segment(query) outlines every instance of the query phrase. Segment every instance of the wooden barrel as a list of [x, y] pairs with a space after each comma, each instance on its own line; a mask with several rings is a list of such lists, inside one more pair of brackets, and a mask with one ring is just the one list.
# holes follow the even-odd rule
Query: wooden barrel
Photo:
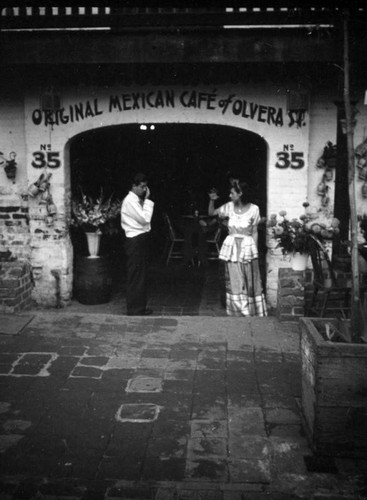
[[73, 293], [75, 298], [82, 304], [93, 305], [106, 303], [110, 300], [112, 289], [112, 274], [110, 262], [107, 258], [101, 257], [96, 258], [80, 257], [79, 256], [75, 258], [74, 267], [74, 280]]

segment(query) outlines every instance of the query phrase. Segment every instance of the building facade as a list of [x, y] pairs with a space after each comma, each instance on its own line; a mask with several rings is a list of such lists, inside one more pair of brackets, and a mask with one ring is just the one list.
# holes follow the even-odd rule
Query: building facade
[[[153, 125], [156, 132], [161, 127], [185, 125], [234, 130], [245, 146], [236, 162], [242, 176], [255, 184], [263, 217], [286, 210], [289, 217], [298, 217], [304, 210], [302, 203], [308, 201], [311, 209], [318, 212], [321, 220], [333, 217], [335, 202], [336, 168], [326, 182], [327, 194], [321, 196], [318, 187], [325, 174], [318, 161], [327, 142], [337, 144], [343, 111], [343, 46], [340, 10], [331, 11], [308, 9], [278, 9], [275, 3], [259, 12], [250, 6], [203, 11], [199, 9], [162, 9], [158, 12], [147, 9], [120, 9], [112, 3], [94, 9], [83, 7], [69, 12], [65, 7], [18, 7], [9, 4], [1, 9], [1, 57], [3, 64], [0, 105], [1, 168], [0, 173], [0, 242], [3, 261], [19, 260], [29, 262], [34, 282], [32, 297], [38, 304], [54, 306], [59, 299], [66, 306], [72, 298], [74, 249], [70, 236], [70, 212], [72, 191], [73, 145], [92, 132], [99, 141], [99, 132], [117, 131], [123, 136], [127, 126], [141, 134], [141, 124]], [[358, 45], [352, 43], [352, 99], [355, 111], [354, 143], [359, 146], [366, 138], [367, 119], [365, 70], [363, 64], [365, 38], [360, 37], [351, 24], [353, 39], [358, 38]], [[271, 307], [276, 307], [279, 268], [289, 266], [289, 257], [284, 257], [268, 233], [267, 237], [266, 272], [267, 299]], [[48, 204], [42, 201], [42, 193], [32, 194], [32, 185], [41, 179], [49, 179], [52, 200], [57, 210], [50, 214]], [[366, 180], [359, 170], [356, 176], [357, 208], [360, 214], [367, 212], [367, 199], [362, 188]], [[120, 159], [120, 175], [129, 174], [128, 166]], [[358, 8], [358, 20], [365, 20], [365, 9]], [[15, 178], [8, 172], [13, 160], [16, 166]], [[147, 165], [148, 174], [155, 176], [154, 167]], [[58, 300], [54, 276], [58, 277]], [[220, 168], [231, 168], [223, 163]]]

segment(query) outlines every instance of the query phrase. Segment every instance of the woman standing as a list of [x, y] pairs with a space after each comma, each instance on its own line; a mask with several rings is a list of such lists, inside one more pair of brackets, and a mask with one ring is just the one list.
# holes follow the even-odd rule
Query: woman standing
[[258, 261], [258, 224], [260, 220], [259, 206], [249, 202], [249, 188], [247, 184], [233, 180], [229, 196], [231, 201], [215, 209], [214, 202], [219, 197], [214, 189], [209, 194], [210, 199], [208, 211], [209, 215], [217, 215], [222, 218], [227, 218], [229, 235], [225, 238], [218, 257], [225, 262], [226, 298], [226, 311], [229, 316], [266, 316], [267, 312], [265, 299], [263, 294]]

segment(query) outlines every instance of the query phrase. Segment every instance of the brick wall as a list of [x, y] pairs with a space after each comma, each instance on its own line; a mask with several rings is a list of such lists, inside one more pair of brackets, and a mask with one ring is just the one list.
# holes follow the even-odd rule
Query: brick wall
[[[305, 312], [312, 298], [313, 288], [313, 269], [308, 269], [305, 271], [295, 271], [290, 268], [280, 268], [278, 272], [277, 307], [277, 316], [282, 321], [297, 321], [300, 317], [305, 316]], [[351, 272], [339, 270], [334, 270], [338, 283], [343, 283], [350, 285], [352, 278]], [[361, 284], [367, 286], [367, 274], [361, 274]]]
[[31, 304], [31, 296], [33, 285], [32, 281], [31, 266], [27, 261], [18, 260], [13, 262], [0, 262], [0, 312], [11, 313], [17, 312], [28, 308]]
[[302, 316], [304, 316], [305, 306], [305, 271], [295, 271], [290, 268], [280, 268], [278, 271], [277, 305], [277, 312], [278, 318], [282, 321], [297, 321]]
[[30, 241], [29, 222], [28, 207], [12, 204], [5, 206], [0, 206], [0, 254], [6, 252], [10, 252], [12, 257], [29, 258], [30, 254]]

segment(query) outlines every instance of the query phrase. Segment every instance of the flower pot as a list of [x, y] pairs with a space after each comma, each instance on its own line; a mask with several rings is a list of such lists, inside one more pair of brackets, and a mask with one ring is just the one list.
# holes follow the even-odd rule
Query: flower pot
[[9, 179], [14, 180], [16, 176], [16, 172], [17, 168], [15, 164], [11, 162], [8, 162], [4, 169], [7, 177]]
[[367, 273], [367, 245], [359, 245], [358, 261], [359, 267], [359, 272], [363, 274]]
[[87, 240], [89, 254], [90, 254], [89, 258], [98, 258], [99, 249], [100, 247], [101, 233], [94, 232], [85, 232]]
[[45, 218], [45, 222], [47, 226], [52, 226], [54, 222], [54, 219], [52, 215], [47, 215]]
[[47, 210], [50, 215], [55, 215], [57, 213], [57, 209], [55, 204], [53, 203], [49, 203], [47, 206]]
[[367, 421], [366, 417], [367, 363], [367, 344], [344, 342], [337, 335], [328, 341], [326, 333], [336, 329], [343, 333], [348, 332], [349, 321], [332, 318], [300, 318], [301, 334], [301, 381], [302, 385], [301, 394], [301, 408], [305, 432], [312, 447], [317, 453], [345, 457], [367, 457]]
[[93, 305], [107, 303], [110, 299], [112, 291], [112, 270], [110, 262], [106, 258], [102, 257], [95, 259], [90, 259], [87, 257], [76, 257], [74, 264], [74, 277], [73, 290], [74, 296], [81, 304]]
[[336, 164], [336, 157], [331, 157], [326, 159], [326, 163], [329, 168], [335, 168]]
[[28, 193], [31, 197], [35, 197], [39, 192], [39, 188], [37, 184], [35, 182], [34, 184], [30, 185], [28, 189]]
[[307, 264], [309, 255], [306, 253], [294, 252], [292, 255], [291, 262], [291, 266], [294, 271], [305, 271], [307, 267]]

